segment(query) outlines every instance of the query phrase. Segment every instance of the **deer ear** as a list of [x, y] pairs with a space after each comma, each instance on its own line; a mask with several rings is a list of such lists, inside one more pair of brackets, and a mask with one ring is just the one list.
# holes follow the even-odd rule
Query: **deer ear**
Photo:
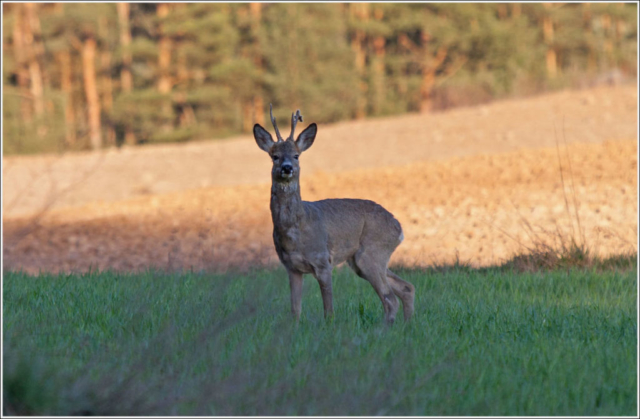
[[255, 124], [253, 130], [255, 140], [259, 148], [267, 152], [270, 150], [274, 143], [271, 134], [258, 124]]
[[304, 130], [300, 134], [295, 142], [300, 152], [307, 150], [313, 143], [315, 139], [317, 132], [317, 127], [316, 123], [312, 123]]

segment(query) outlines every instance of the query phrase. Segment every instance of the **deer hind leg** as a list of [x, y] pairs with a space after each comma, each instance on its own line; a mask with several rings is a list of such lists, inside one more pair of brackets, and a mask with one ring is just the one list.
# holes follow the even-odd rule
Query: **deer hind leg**
[[392, 324], [395, 320], [399, 304], [392, 288], [387, 280], [387, 269], [388, 257], [383, 257], [372, 250], [366, 249], [362, 249], [348, 262], [357, 274], [366, 280], [371, 284], [381, 300], [385, 314], [385, 319], [388, 324]]
[[414, 310], [415, 288], [412, 284], [404, 280], [387, 268], [387, 278], [394, 293], [399, 297], [403, 304], [404, 318], [406, 322], [412, 317]]

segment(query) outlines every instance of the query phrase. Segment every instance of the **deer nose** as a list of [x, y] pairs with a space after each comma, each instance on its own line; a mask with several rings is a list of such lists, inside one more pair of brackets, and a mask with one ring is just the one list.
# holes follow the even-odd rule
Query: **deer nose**
[[281, 169], [284, 174], [291, 174], [293, 171], [293, 167], [291, 164], [287, 163], [286, 163], [282, 165]]

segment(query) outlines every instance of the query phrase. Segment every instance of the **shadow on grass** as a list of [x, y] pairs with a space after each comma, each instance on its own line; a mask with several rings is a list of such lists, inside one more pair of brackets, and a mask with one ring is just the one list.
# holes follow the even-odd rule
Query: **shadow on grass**
[[621, 254], [602, 257], [591, 253], [588, 247], [575, 245], [564, 249], [557, 250], [545, 245], [540, 245], [526, 252], [515, 255], [501, 263], [482, 267], [476, 267], [469, 261], [465, 261], [458, 258], [452, 263], [446, 264], [436, 264], [423, 268], [418, 268], [421, 272], [445, 274], [454, 272], [475, 273], [500, 272], [514, 272], [519, 273], [564, 270], [591, 270], [600, 272], [609, 271], [620, 271], [624, 272], [638, 269], [638, 252], [631, 251]]

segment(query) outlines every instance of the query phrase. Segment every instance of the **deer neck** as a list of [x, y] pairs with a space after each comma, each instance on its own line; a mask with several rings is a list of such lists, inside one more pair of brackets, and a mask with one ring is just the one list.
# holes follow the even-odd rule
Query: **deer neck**
[[271, 190], [271, 200], [270, 205], [275, 231], [286, 231], [292, 228], [298, 228], [304, 214], [304, 210], [300, 193], [300, 188], [298, 178], [289, 182], [273, 182]]

